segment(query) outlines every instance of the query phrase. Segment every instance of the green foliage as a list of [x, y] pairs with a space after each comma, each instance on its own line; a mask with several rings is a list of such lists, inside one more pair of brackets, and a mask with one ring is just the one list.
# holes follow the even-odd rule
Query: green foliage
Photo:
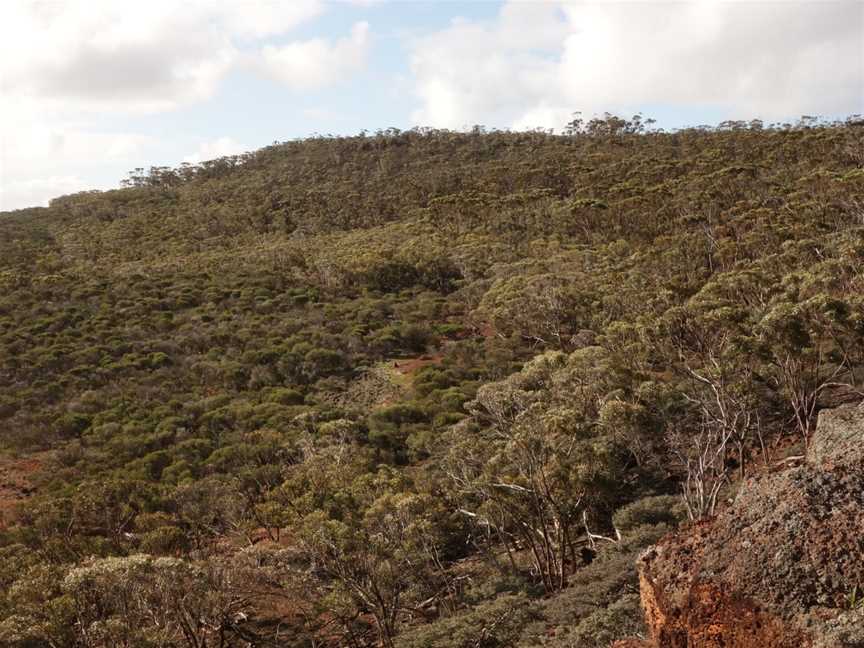
[[420, 408], [410, 403], [405, 403], [391, 406], [373, 413], [368, 420], [370, 442], [383, 449], [393, 453], [397, 456], [404, 452], [407, 439], [414, 432], [422, 431], [424, 425], [427, 421], [426, 413]]
[[521, 630], [535, 615], [529, 600], [523, 595], [503, 594], [490, 601], [476, 606], [470, 611], [434, 623], [404, 632], [400, 637], [400, 645], [409, 648], [510, 648], [517, 646]]
[[641, 610], [638, 594], [627, 594], [612, 603], [608, 607], [593, 612], [581, 620], [566, 637], [560, 640], [556, 645], [567, 646], [575, 645], [587, 648], [605, 648], [618, 639], [635, 635], [643, 629], [640, 620]]
[[856, 584], [848, 594], [845, 601], [847, 609], [852, 610], [860, 609], [864, 608], [864, 594]]
[[620, 533], [627, 535], [632, 531], [644, 525], [655, 525], [664, 524], [673, 529], [687, 517], [683, 505], [678, 497], [662, 495], [643, 498], [625, 506], [616, 511], [612, 518], [613, 523]]

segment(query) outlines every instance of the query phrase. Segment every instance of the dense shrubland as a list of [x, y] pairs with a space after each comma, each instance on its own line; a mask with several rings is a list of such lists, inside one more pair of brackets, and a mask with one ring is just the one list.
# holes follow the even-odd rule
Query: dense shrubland
[[742, 477], [807, 443], [819, 408], [864, 398], [864, 131], [855, 122], [764, 127], [759, 121], [669, 133], [646, 131], [646, 121], [610, 119], [573, 123], [566, 134], [395, 130], [346, 138], [318, 137], [193, 166], [134, 171], [123, 189], [64, 196], [43, 207], [0, 215], [0, 445], [10, 460], [38, 453], [48, 462], [0, 535], [0, 644], [14, 646], [404, 646], [414, 647], [597, 646], [640, 630], [633, 558], [684, 519], [712, 515]]

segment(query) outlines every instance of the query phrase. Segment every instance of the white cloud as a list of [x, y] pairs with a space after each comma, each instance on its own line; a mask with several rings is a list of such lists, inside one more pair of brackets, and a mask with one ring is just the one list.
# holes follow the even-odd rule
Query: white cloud
[[37, 99], [48, 105], [62, 105], [66, 108], [89, 109], [165, 110], [185, 102], [208, 97], [236, 55], [228, 36], [205, 24], [197, 26], [193, 16], [171, 10], [165, 3], [95, 3], [19, 4], [29, 10], [18, 13], [17, 20], [5, 20], [2, 34], [4, 93]]
[[[3, 210], [44, 202], [53, 195], [116, 182], [125, 170], [168, 155], [171, 144], [127, 131], [139, 127], [140, 116], [175, 110], [213, 97], [226, 75], [246, 61], [260, 59], [267, 39], [280, 37], [298, 25], [321, 14], [327, 7], [325, 0], [153, 0], [138, 2], [116, 0], [7, 0], [0, 3], [0, 183]], [[320, 84], [336, 79], [363, 63], [368, 26], [356, 25], [351, 37], [332, 46], [324, 41], [308, 41], [300, 49], [307, 57], [300, 62]], [[197, 154], [204, 159], [237, 152], [238, 144], [225, 137], [203, 146]]]
[[27, 96], [63, 105], [63, 109], [159, 111], [211, 97], [223, 77], [240, 58], [241, 50], [263, 37], [281, 34], [324, 11], [323, 0], [292, 0], [288, 2], [261, 0], [193, 0], [180, 5], [170, 0], [149, 0], [143, 3], [95, 0], [57, 3], [28, 1], [3, 3], [0, 18], [0, 88], [4, 95]]
[[226, 156], [237, 155], [249, 149], [230, 137], [224, 136], [211, 141], [203, 142], [195, 153], [185, 157], [182, 161], [192, 164], [196, 164], [204, 161], [211, 160]]
[[125, 170], [135, 165], [156, 144], [152, 137], [130, 132], [104, 130], [58, 114], [31, 100], [14, 98], [0, 105], [0, 209], [5, 210], [36, 204], [46, 204], [49, 199], [58, 195], [88, 188], [106, 188], [108, 183], [82, 180], [94, 170], [107, 165]]
[[314, 106], [301, 109], [301, 114], [310, 121], [322, 122], [320, 121], [334, 121], [340, 119], [341, 115], [336, 111], [326, 107], [320, 106]]
[[16, 181], [0, 184], [0, 211], [9, 210], [29, 206], [47, 206], [50, 199], [55, 197], [93, 188], [90, 183], [85, 182], [76, 176], [50, 176], [50, 177]]
[[572, 112], [629, 112], [650, 105], [720, 109], [731, 118], [783, 118], [806, 114], [842, 114], [864, 110], [864, 2], [767, 2], [704, 0], [681, 3], [560, 0], [544, 4], [507, 1], [495, 20], [487, 22], [455, 21], [448, 28], [414, 41], [411, 64], [419, 106], [412, 117], [417, 124], [457, 128], [480, 123], [526, 128], [563, 126]]
[[323, 0], [259, 0], [255, 1], [221, 0], [199, 0], [199, 5], [211, 9], [239, 36], [262, 37], [286, 32], [298, 25], [320, 15], [325, 9]]
[[263, 71], [273, 78], [296, 90], [310, 90], [322, 87], [349, 76], [364, 67], [370, 43], [368, 22], [359, 22], [353, 25], [349, 36], [333, 41], [318, 38], [310, 40], [293, 42], [282, 46], [266, 46], [262, 49], [260, 64]]

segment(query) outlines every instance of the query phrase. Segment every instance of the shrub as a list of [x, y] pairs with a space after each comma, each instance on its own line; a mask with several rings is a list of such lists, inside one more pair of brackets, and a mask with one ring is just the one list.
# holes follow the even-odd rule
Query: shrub
[[173, 555], [185, 549], [188, 545], [188, 541], [182, 530], [178, 527], [165, 525], [156, 528], [144, 533], [141, 538], [139, 547], [141, 551], [148, 554], [161, 555]]
[[287, 388], [274, 388], [268, 392], [265, 398], [268, 402], [276, 403], [289, 406], [292, 405], [301, 405], [304, 401], [304, 397], [298, 390]]
[[314, 381], [320, 378], [342, 373], [346, 370], [347, 366], [346, 360], [341, 352], [328, 349], [315, 348], [309, 351], [304, 355], [303, 364], [303, 372], [309, 381]]
[[69, 413], [60, 417], [56, 422], [56, 428], [58, 433], [61, 437], [66, 439], [73, 438], [80, 438], [83, 433], [90, 427], [92, 419], [90, 416], [79, 413]]
[[638, 594], [627, 594], [606, 607], [595, 611], [581, 620], [571, 632], [562, 634], [560, 641], [551, 644], [552, 646], [559, 645], [563, 648], [575, 645], [581, 648], [606, 648], [614, 641], [639, 634], [643, 629], [642, 616]]
[[389, 450], [399, 454], [404, 448], [405, 442], [410, 433], [416, 429], [418, 425], [426, 422], [426, 413], [420, 408], [412, 404], [398, 404], [373, 413], [368, 419], [369, 435], [369, 440], [379, 448]]
[[613, 516], [613, 524], [624, 536], [641, 525], [655, 525], [664, 524], [674, 528], [686, 518], [686, 511], [680, 497], [665, 495], [642, 498], [617, 510]]
[[530, 600], [523, 594], [503, 594], [488, 602], [478, 605], [469, 611], [428, 624], [405, 631], [398, 636], [398, 645], [403, 648], [508, 648], [516, 646], [523, 627], [536, 616], [536, 611]]

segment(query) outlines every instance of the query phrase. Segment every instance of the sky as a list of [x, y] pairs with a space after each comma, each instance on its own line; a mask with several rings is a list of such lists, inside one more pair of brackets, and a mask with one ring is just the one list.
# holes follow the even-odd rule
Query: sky
[[50, 198], [82, 190], [115, 188], [132, 168], [197, 162], [314, 134], [344, 134], [417, 126], [462, 129], [478, 124], [507, 129], [563, 128], [577, 110], [587, 117], [609, 112], [626, 117], [640, 112], [668, 129], [740, 119], [783, 123], [808, 114], [833, 119], [864, 113], [864, 0], [773, 0], [694, 0], [681, 2], [584, 0], [69, 0], [57, 1], [1, 0], [0, 5], [0, 210], [47, 204]]

